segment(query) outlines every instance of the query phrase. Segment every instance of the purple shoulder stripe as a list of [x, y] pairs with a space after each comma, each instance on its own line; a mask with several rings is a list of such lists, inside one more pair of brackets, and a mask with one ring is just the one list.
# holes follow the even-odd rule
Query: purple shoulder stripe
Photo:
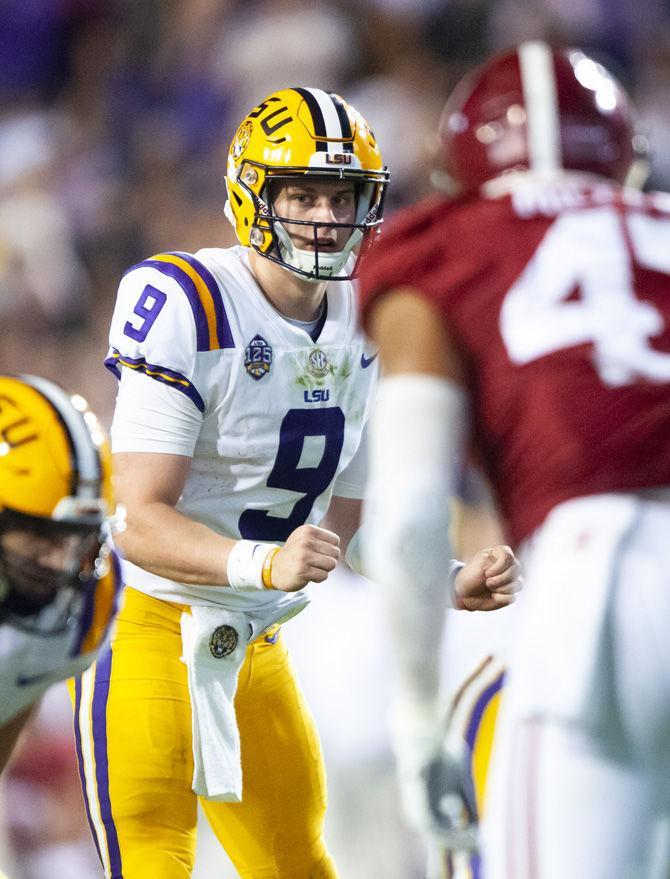
[[193, 313], [196, 329], [196, 345], [197, 351], [210, 351], [209, 338], [209, 332], [206, 314], [193, 280], [180, 268], [174, 264], [157, 260], [146, 260], [135, 267], [145, 266], [155, 268], [163, 274], [177, 281], [186, 295]]
[[[140, 267], [150, 267], [177, 281], [187, 297], [194, 317], [196, 332], [196, 345], [198, 351], [208, 351], [212, 349], [206, 312], [195, 284], [187, 272], [174, 263], [157, 259], [147, 259], [129, 268], [123, 276]], [[174, 256], [189, 264], [205, 285], [212, 299], [214, 309], [215, 329], [218, 348], [234, 348], [235, 345], [219, 287], [211, 272], [198, 260], [190, 254], [183, 252], [165, 252], [164, 257]]]
[[182, 252], [175, 252], [175, 255], [180, 257], [192, 267], [202, 279], [210, 292], [214, 306], [215, 311], [218, 343], [220, 348], [233, 348], [235, 345], [219, 287], [217, 282], [209, 270], [196, 258], [190, 254]]

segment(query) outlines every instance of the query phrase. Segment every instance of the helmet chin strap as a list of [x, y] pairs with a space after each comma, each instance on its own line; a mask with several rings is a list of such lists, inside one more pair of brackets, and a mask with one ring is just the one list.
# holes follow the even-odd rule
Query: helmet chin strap
[[[334, 253], [321, 253], [317, 251], [310, 251], [297, 248], [281, 222], [275, 221], [274, 227], [278, 240], [278, 245], [283, 261], [288, 269], [298, 269], [297, 273], [306, 280], [315, 283], [321, 282], [337, 276], [344, 267], [350, 257], [353, 250], [361, 241], [363, 234], [361, 229], [354, 229], [344, 248]], [[299, 272], [309, 273], [312, 277], [306, 277]]]

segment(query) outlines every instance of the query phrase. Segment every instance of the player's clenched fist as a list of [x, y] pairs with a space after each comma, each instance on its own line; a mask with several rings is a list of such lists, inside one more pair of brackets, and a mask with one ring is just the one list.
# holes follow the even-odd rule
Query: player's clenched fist
[[303, 525], [292, 532], [284, 545], [276, 554], [272, 562], [272, 587], [287, 592], [298, 591], [311, 582], [323, 582], [336, 566], [340, 556], [339, 537], [333, 532], [311, 525]]
[[490, 611], [509, 605], [514, 601], [515, 595], [523, 587], [519, 563], [510, 547], [503, 545], [499, 545], [478, 552], [458, 573], [455, 580], [456, 607], [473, 611]]

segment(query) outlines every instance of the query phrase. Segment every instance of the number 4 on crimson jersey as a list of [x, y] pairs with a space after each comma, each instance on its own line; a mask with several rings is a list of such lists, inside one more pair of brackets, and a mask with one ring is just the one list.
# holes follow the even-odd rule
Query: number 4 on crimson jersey
[[473, 403], [475, 450], [488, 474], [516, 543], [530, 534], [556, 504], [577, 496], [670, 485], [670, 203], [665, 195], [646, 196], [603, 183], [589, 186], [568, 174], [563, 183], [543, 184], [528, 178], [510, 184], [503, 195], [426, 203], [405, 212], [385, 234], [384, 245], [364, 268], [361, 292], [364, 316], [377, 293], [396, 287], [411, 287], [435, 303], [471, 368], [469, 390]]

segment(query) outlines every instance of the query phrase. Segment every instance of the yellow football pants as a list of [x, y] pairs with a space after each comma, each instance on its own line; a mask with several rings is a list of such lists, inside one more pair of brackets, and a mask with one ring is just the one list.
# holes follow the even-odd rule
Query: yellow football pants
[[[127, 588], [111, 646], [74, 685], [75, 735], [87, 815], [107, 879], [186, 879], [191, 876], [195, 855], [197, 798], [191, 789], [193, 770], [191, 717], [186, 668], [181, 662], [180, 608]], [[236, 804], [201, 801], [209, 822], [243, 879], [337, 879], [337, 871], [324, 845], [323, 830], [326, 804], [325, 775], [319, 741], [311, 714], [297, 685], [283, 639], [275, 636], [251, 643], [239, 675], [235, 704], [241, 743], [243, 802]]]

